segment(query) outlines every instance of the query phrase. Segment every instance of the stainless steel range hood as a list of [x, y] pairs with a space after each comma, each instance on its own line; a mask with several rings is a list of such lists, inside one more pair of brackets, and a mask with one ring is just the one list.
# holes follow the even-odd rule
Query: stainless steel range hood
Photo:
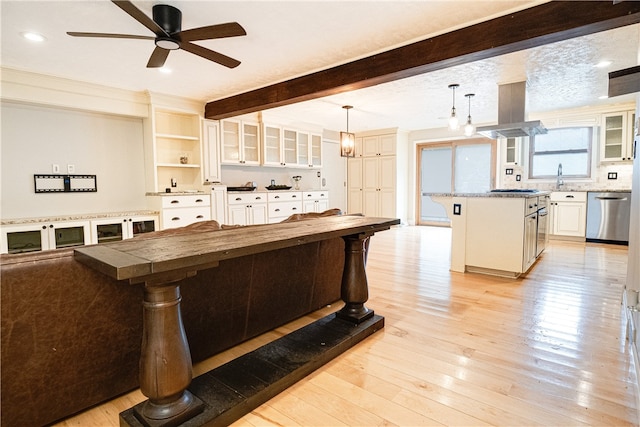
[[516, 82], [518, 83], [505, 84], [499, 86], [498, 114], [498, 125], [477, 127], [476, 132], [491, 139], [502, 138], [512, 138], [536, 135], [537, 134], [546, 134], [547, 130], [539, 120], [531, 121], [525, 121], [526, 86], [526, 82]]

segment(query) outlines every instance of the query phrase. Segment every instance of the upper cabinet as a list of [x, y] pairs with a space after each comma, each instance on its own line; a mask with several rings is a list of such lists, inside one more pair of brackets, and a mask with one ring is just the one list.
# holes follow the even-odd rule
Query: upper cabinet
[[203, 174], [205, 180], [214, 183], [221, 182], [220, 151], [219, 136], [219, 122], [217, 121], [204, 119], [202, 122], [203, 158]]
[[258, 123], [234, 120], [223, 120], [221, 123], [221, 135], [222, 139], [221, 164], [238, 165], [260, 165], [260, 127]]
[[[397, 139], [395, 134], [389, 134], [385, 135], [369, 136], [362, 138], [362, 157], [380, 156], [389, 155], [395, 155], [396, 153]], [[355, 155], [358, 155], [357, 151]]]
[[503, 153], [504, 163], [507, 165], [522, 165], [523, 162], [522, 157], [522, 148], [523, 142], [522, 138], [505, 138], [501, 140], [501, 144], [503, 148]]
[[171, 187], [185, 190], [200, 189], [202, 184], [202, 167], [201, 118], [198, 113], [151, 105], [150, 126], [150, 137], [145, 140], [145, 154], [148, 167], [147, 174], [147, 190], [151, 192], [159, 192]]
[[266, 166], [297, 167], [301, 168], [316, 167], [318, 168], [322, 166], [321, 158], [322, 142], [322, 136], [299, 130], [268, 124], [262, 124], [263, 158], [262, 163]]
[[634, 111], [624, 111], [612, 113], [603, 114], [601, 126], [601, 161], [633, 161], [633, 131], [635, 120], [635, 115]]

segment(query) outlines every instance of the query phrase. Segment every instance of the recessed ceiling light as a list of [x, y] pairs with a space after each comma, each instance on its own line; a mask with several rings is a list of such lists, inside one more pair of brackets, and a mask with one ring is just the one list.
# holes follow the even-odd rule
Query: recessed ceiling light
[[46, 38], [42, 35], [38, 33], [34, 32], [22, 32], [21, 35], [28, 40], [35, 42], [42, 42], [46, 40]]
[[165, 67], [161, 67], [160, 69], [159, 67], [159, 71], [162, 73], [167, 74], [171, 74], [172, 72], [173, 71], [169, 68]]
[[610, 66], [612, 63], [612, 61], [606, 60], [602, 60], [604, 61], [600, 61], [597, 65], [596, 63], [596, 67], [600, 68], [604, 68]]

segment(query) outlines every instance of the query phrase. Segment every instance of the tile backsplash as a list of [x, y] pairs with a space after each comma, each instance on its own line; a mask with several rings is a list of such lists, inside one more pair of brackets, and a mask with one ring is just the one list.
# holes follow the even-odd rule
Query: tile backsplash
[[[568, 191], [587, 191], [610, 190], [627, 190], [631, 189], [633, 165], [629, 163], [613, 163], [609, 164], [600, 164], [592, 174], [592, 179], [588, 180], [565, 178], [561, 190]], [[528, 180], [523, 166], [515, 165], [502, 166], [498, 188], [531, 188], [548, 191], [552, 191], [556, 190], [556, 180]], [[615, 173], [618, 179], [608, 179], [609, 173]], [[506, 168], [513, 170], [513, 174], [506, 175]], [[516, 179], [520, 176], [520, 182]]]

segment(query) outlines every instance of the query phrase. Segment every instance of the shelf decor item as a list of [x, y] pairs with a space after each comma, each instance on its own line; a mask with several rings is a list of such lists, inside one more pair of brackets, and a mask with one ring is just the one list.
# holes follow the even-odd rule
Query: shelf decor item
[[291, 178], [294, 180], [295, 184], [295, 189], [298, 190], [300, 189], [300, 187], [299, 183], [302, 178], [302, 176], [298, 175], [294, 176]]

